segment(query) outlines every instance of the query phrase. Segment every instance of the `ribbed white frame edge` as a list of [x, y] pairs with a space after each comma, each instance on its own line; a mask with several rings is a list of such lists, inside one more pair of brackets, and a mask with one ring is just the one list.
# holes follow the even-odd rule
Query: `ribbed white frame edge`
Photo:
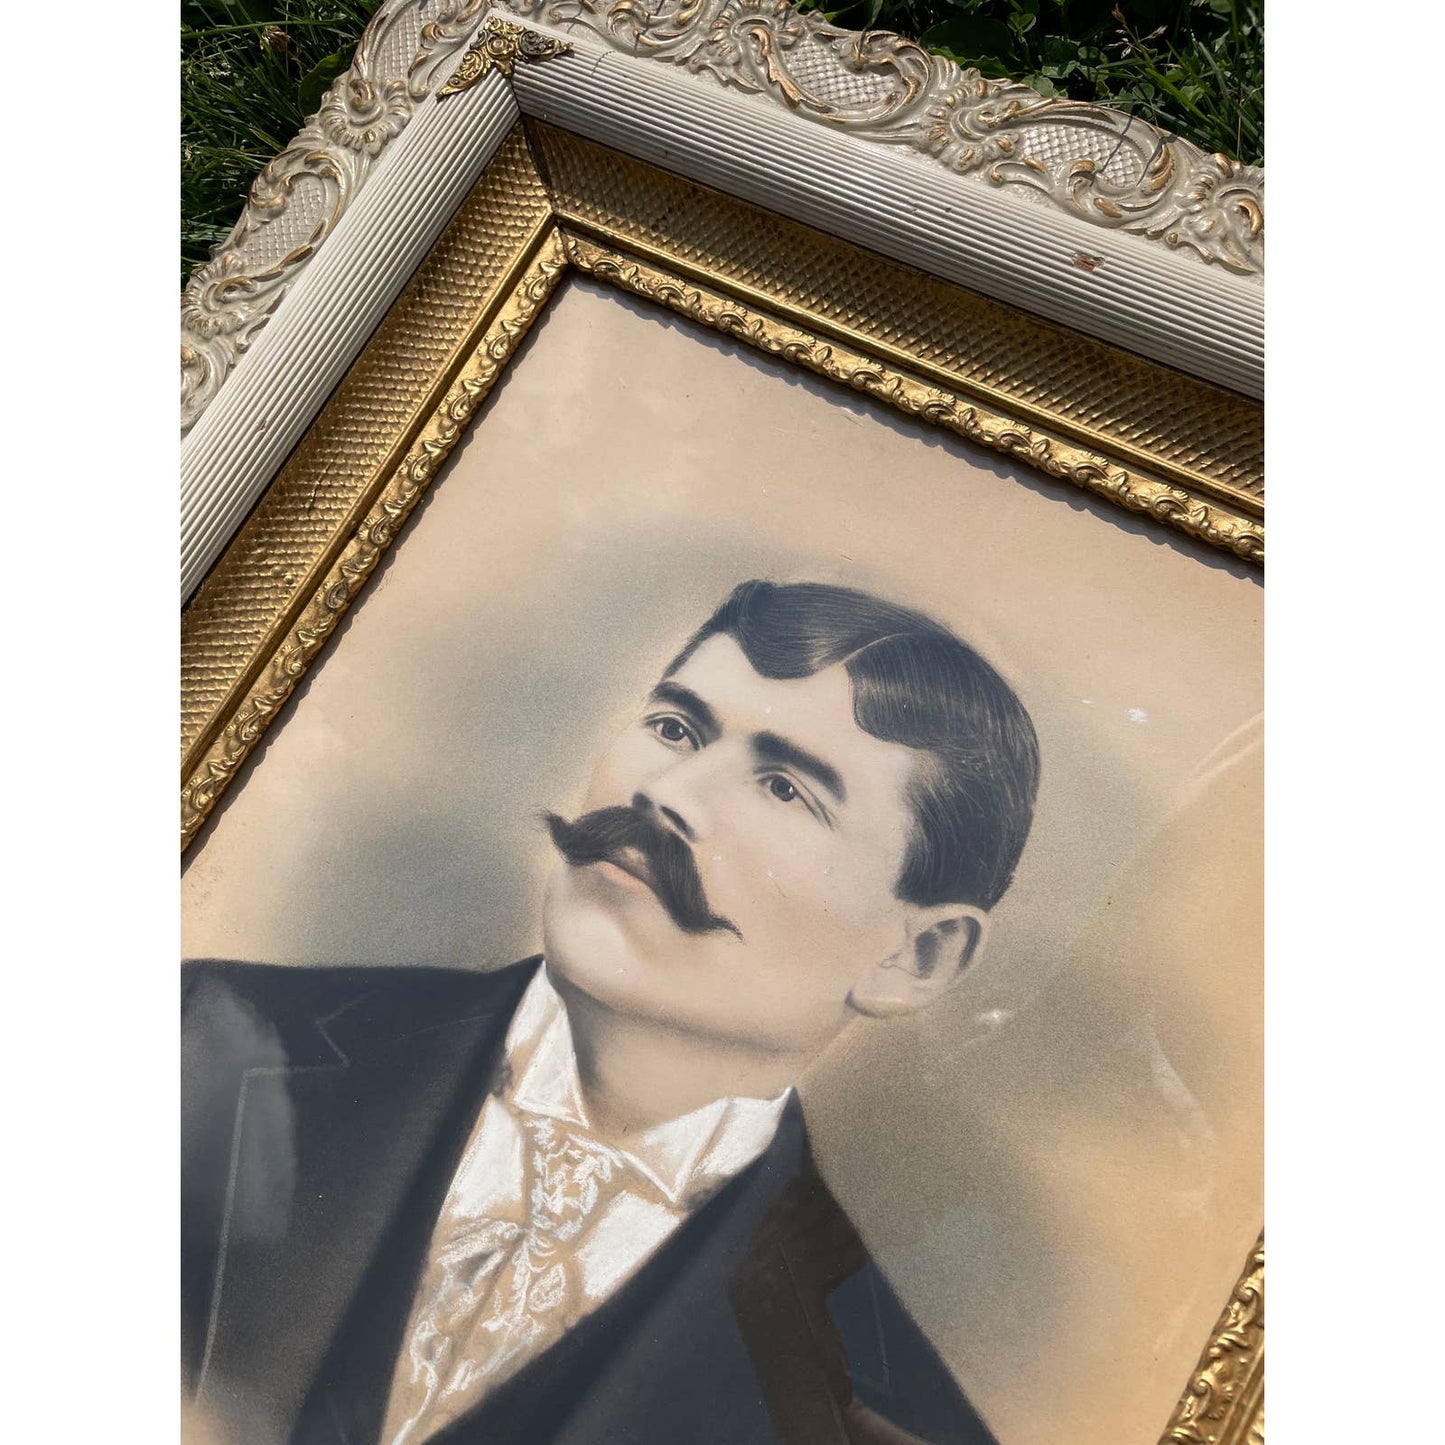
[[590, 37], [497, 14], [568, 41], [574, 50], [537, 64], [520, 63], [510, 84], [495, 72], [444, 104], [422, 105], [182, 444], [182, 602], [195, 590], [520, 116], [534, 117], [983, 294], [1252, 397], [1263, 391], [1263, 293], [1260, 286], [1124, 233], [1105, 230], [926, 164], [904, 150], [835, 133], [744, 93], [712, 86], [661, 63], [612, 51]]
[[424, 105], [409, 126], [386, 150], [372, 175], [183, 442], [181, 453], [181, 599], [189, 597], [236, 531], [520, 117], [514, 94], [496, 72], [443, 105]]
[[1235, 276], [1144, 238], [1106, 229], [941, 168], [908, 150], [839, 133], [781, 109], [767, 98], [705, 83], [667, 64], [614, 51], [582, 32], [531, 24], [530, 28], [569, 39], [575, 50], [535, 66], [518, 65], [513, 84], [522, 112], [972, 290], [1256, 398], [1263, 388], [1263, 292], [1258, 280]]

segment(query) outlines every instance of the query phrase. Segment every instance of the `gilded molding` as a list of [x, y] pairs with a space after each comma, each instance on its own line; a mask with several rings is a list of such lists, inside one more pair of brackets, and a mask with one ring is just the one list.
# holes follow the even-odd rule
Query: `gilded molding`
[[523, 121], [541, 168], [546, 174], [556, 219], [567, 231], [576, 231], [811, 331], [1096, 452], [1259, 519], [1264, 509], [1263, 413], [1259, 403], [969, 291], [540, 121]]
[[685, 282], [675, 274], [573, 233], [566, 233], [567, 257], [581, 270], [775, 356], [867, 394], [910, 415], [952, 431], [974, 443], [1017, 458], [1035, 468], [1256, 564], [1263, 562], [1264, 528], [1231, 507], [1202, 500], [1185, 490], [1120, 466], [1103, 456], [937, 385], [928, 385], [850, 346], [822, 340], [812, 331], [786, 323], [711, 288]]
[[554, 231], [533, 259], [403, 461], [355, 529], [349, 541], [214, 742], [206, 750], [182, 788], [182, 850], [192, 841], [222, 792], [249, 755], [341, 619], [491, 389], [568, 267], [560, 239]]
[[571, 52], [572, 46], [567, 42], [543, 35], [497, 16], [489, 16], [450, 77], [436, 92], [438, 100], [466, 91], [493, 70], [509, 78], [517, 61], [535, 62]]
[[1263, 1445], [1264, 1329], [1264, 1241], [1261, 1235], [1196, 1367], [1189, 1384], [1158, 1445]]
[[1262, 275], [1264, 267], [1264, 171], [1218, 154], [1212, 155], [1139, 119], [1105, 107], [1047, 98], [1017, 81], [992, 80], [890, 32], [841, 30], [816, 12], [799, 12], [784, 0], [503, 0], [510, 11], [550, 26], [582, 28], [616, 50], [669, 63], [716, 83], [765, 97], [803, 117], [866, 141], [906, 147], [950, 171], [999, 187], [1014, 187], [1100, 227], [1128, 231], [1242, 275]]
[[423, 14], [420, 0], [396, 0], [381, 7], [363, 32], [350, 69], [331, 86], [319, 109], [288, 147], [263, 168], [250, 190], [244, 210], [228, 237], [190, 277], [181, 297], [181, 431], [188, 432], [262, 328], [304, 266], [334, 228], [375, 167], [384, 149], [404, 129], [450, 59], [466, 42], [492, 0], [432, 0]]
[[[951, 172], [1020, 192], [1102, 227], [1125, 230], [1242, 275], [1263, 275], [1263, 171], [1199, 149], [1118, 111], [1044, 97], [1016, 82], [989, 80], [887, 32], [848, 32], [776, 0], [508, 0], [511, 13], [551, 25], [584, 29], [616, 50], [678, 67], [706, 81], [765, 97], [798, 115], [861, 139], [906, 148]], [[469, 41], [493, 0], [388, 0], [366, 28], [350, 70], [333, 84], [317, 112], [287, 148], [263, 168], [231, 233], [189, 280], [181, 298], [181, 430], [189, 430], [371, 174], [381, 156]]]
[[182, 616], [182, 746], [188, 770], [199, 758], [274, 649], [417, 434], [550, 228], [551, 207], [520, 124], [498, 146], [485, 170], [274, 477], [188, 604]]

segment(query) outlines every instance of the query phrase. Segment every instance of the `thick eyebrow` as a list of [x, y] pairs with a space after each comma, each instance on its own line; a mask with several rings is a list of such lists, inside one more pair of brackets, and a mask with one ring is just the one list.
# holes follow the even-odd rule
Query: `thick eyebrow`
[[823, 759], [777, 734], [766, 731], [754, 735], [752, 742], [753, 754], [762, 765], [790, 767], [811, 777], [831, 794], [840, 804], [846, 799], [846, 788], [839, 772]]
[[719, 735], [720, 729], [716, 715], [710, 706], [692, 690], [671, 680], [664, 679], [653, 688], [650, 701], [655, 704], [675, 707], [687, 713], [707, 740], [715, 739]]

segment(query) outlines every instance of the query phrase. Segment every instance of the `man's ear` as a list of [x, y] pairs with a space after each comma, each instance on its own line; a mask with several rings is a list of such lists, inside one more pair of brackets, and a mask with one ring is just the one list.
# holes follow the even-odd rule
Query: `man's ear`
[[978, 956], [986, 936], [988, 916], [985, 910], [964, 904], [947, 904], [930, 907], [909, 907], [903, 945], [898, 952], [869, 966], [853, 985], [847, 1001], [858, 1012], [877, 1018], [893, 1017], [923, 1009], [943, 995], [959, 979]]

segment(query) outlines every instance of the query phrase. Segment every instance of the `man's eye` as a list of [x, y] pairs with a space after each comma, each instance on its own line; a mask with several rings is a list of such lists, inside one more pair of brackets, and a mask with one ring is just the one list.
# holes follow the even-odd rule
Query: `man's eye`
[[774, 776], [768, 779], [768, 787], [773, 796], [784, 802], [792, 802], [799, 796], [796, 788], [786, 777]]
[[656, 735], [670, 744], [695, 743], [695, 737], [692, 729], [679, 718], [671, 716], [652, 719], [649, 725]]

